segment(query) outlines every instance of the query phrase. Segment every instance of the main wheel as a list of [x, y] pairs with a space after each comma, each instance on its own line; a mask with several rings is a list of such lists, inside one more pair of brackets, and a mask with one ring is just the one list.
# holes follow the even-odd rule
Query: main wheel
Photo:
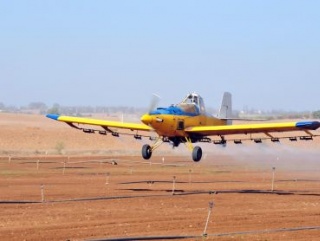
[[145, 144], [142, 148], [142, 157], [147, 160], [150, 159], [150, 158], [152, 154], [152, 150], [150, 146], [151, 145]]
[[197, 146], [195, 147], [194, 148], [192, 153], [192, 157], [193, 161], [197, 162], [201, 160], [202, 155], [202, 151], [201, 147]]

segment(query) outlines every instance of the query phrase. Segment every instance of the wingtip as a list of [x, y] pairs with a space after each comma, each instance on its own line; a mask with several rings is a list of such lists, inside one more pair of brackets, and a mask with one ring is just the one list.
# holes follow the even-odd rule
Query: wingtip
[[47, 114], [46, 117], [54, 120], [58, 120], [59, 116], [58, 114]]
[[318, 129], [320, 126], [320, 122], [318, 121], [303, 121], [301, 122], [297, 122], [296, 125], [299, 129], [300, 128], [305, 129], [314, 130]]

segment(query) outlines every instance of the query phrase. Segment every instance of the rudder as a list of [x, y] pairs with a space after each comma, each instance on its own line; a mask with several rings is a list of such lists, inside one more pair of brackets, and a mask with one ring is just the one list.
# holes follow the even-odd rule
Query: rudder
[[227, 121], [227, 125], [231, 125], [232, 123], [232, 97], [231, 93], [227, 92], [224, 92], [220, 108], [218, 116], [221, 119], [226, 119]]

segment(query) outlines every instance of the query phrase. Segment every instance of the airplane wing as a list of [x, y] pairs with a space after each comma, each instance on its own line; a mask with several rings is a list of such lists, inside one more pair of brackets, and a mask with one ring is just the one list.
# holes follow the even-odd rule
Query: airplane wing
[[274, 123], [247, 124], [228, 125], [222, 126], [199, 126], [187, 128], [185, 131], [190, 134], [196, 134], [204, 136], [221, 135], [241, 134], [260, 133], [278, 132], [299, 131], [304, 131], [308, 132], [310, 130], [317, 130], [320, 126], [320, 122], [316, 121], [303, 121], [301, 122], [296, 122]]
[[49, 114], [45, 116], [47, 117], [58, 121], [64, 122], [66, 123], [72, 127], [85, 130], [82, 128], [80, 128], [73, 124], [82, 124], [89, 125], [100, 126], [107, 131], [112, 132], [108, 127], [115, 128], [128, 129], [132, 131], [136, 130], [139, 131], [152, 131], [153, 129], [147, 125], [136, 123], [121, 122], [113, 121], [101, 120], [88, 118], [76, 117], [66, 116], [53, 114]]

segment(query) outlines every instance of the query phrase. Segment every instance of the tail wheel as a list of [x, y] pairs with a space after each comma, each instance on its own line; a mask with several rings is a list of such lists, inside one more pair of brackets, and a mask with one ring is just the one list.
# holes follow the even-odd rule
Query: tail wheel
[[194, 147], [194, 148], [192, 152], [192, 157], [193, 161], [197, 162], [201, 160], [202, 156], [202, 151], [201, 147], [198, 146]]
[[150, 145], [146, 144], [142, 147], [142, 157], [147, 160], [150, 159], [150, 158], [152, 154], [152, 147], [151, 149]]

